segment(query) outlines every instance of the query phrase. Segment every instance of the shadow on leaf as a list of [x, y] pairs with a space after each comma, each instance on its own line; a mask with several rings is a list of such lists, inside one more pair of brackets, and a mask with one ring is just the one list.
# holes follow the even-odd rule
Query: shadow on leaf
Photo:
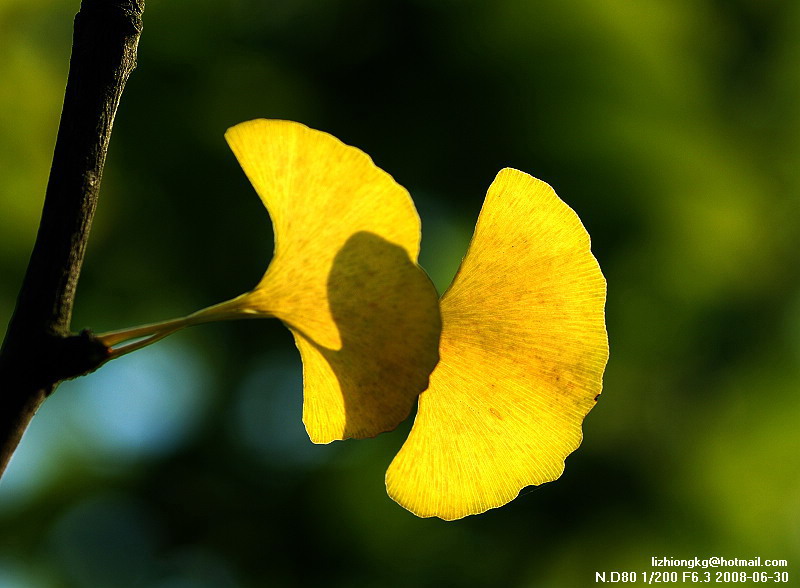
[[393, 429], [409, 415], [419, 394], [427, 388], [430, 374], [437, 364], [441, 321], [437, 292], [425, 272], [411, 260], [405, 250], [373, 233], [361, 231], [351, 236], [335, 257], [327, 281], [328, 298], [331, 314], [338, 329], [342, 344], [340, 349], [331, 349], [318, 345], [300, 333], [296, 333], [296, 341], [303, 357], [305, 385], [304, 421], [309, 431], [323, 431], [328, 433], [311, 439], [320, 444], [339, 438], [364, 438]]

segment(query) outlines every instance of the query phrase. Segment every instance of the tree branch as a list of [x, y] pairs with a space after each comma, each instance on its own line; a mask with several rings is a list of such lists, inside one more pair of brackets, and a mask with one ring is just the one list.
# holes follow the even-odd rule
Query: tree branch
[[38, 408], [60, 381], [90, 372], [107, 359], [108, 349], [87, 332], [71, 336], [70, 325], [76, 287], [95, 209], [114, 118], [126, 82], [136, 63], [136, 52], [141, 31], [144, 0], [83, 0], [75, 19], [72, 53], [63, 107], [39, 230], [30, 260], [0, 354], [0, 474], [4, 470], [25, 429]]

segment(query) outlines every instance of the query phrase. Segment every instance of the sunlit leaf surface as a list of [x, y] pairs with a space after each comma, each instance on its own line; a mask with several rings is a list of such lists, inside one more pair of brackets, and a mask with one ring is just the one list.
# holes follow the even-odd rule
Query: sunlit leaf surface
[[419, 393], [427, 387], [429, 375], [438, 360], [438, 344], [441, 325], [436, 292], [426, 274], [416, 264], [420, 238], [420, 221], [408, 193], [362, 151], [346, 145], [333, 136], [290, 121], [253, 120], [229, 129], [225, 137], [271, 216], [275, 235], [275, 255], [264, 277], [252, 292], [197, 314], [275, 316], [291, 329], [304, 362], [304, 422], [311, 439], [320, 444], [347, 437], [368, 437], [393, 428], [409, 414]]
[[431, 376], [430, 387], [421, 395], [413, 430], [386, 474], [387, 490], [397, 502], [420, 516], [437, 516], [450, 521], [508, 503], [526, 486], [554, 480], [563, 472], [565, 457], [579, 446], [582, 438], [582, 422], [600, 394], [608, 350], [604, 321], [605, 281], [590, 250], [589, 237], [576, 214], [546, 184], [514, 169], [503, 169], [489, 188], [469, 250], [452, 284], [441, 300], [443, 327], [440, 350], [441, 360]]

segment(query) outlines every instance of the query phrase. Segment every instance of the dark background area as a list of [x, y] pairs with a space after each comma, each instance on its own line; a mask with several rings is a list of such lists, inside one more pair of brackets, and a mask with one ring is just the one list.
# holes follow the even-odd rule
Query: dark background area
[[[789, 0], [479, 1], [148, 0], [137, 68], [119, 110], [72, 325], [104, 331], [186, 314], [251, 289], [271, 259], [271, 222], [221, 137], [228, 126], [256, 117], [295, 119], [359, 147], [412, 192], [423, 221], [422, 263], [441, 291], [447, 286], [467, 246], [486, 189], [500, 168], [514, 166], [548, 182], [582, 218], [609, 284], [607, 315], [611, 352], [602, 399], [586, 420], [583, 446], [569, 458], [561, 480], [528, 490], [504, 508], [452, 523], [416, 518], [386, 497], [382, 476], [409, 427], [373, 440], [313, 446], [302, 429], [300, 361], [288, 331], [277, 321], [248, 321], [195, 328], [109, 364], [91, 376], [63, 384], [38, 414], [0, 485], [0, 586], [208, 588], [250, 586], [587, 586], [597, 571], [650, 571], [650, 557], [786, 558], [796, 579], [800, 557], [800, 270], [797, 263], [800, 192], [800, 3]], [[7, 324], [36, 230], [65, 84], [76, 0], [0, 0], [0, 324]]]

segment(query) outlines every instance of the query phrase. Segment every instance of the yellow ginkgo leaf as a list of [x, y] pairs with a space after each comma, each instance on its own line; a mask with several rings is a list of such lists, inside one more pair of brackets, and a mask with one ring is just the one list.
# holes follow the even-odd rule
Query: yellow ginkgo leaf
[[115, 352], [119, 355], [152, 342], [186, 326], [217, 320], [268, 317], [278, 317], [291, 329], [303, 360], [304, 384], [303, 420], [311, 440], [319, 444], [350, 437], [369, 437], [394, 428], [408, 416], [437, 362], [441, 323], [437, 293], [425, 272], [416, 264], [420, 240], [420, 221], [408, 192], [361, 151], [324, 132], [313, 130], [299, 123], [277, 120], [254, 120], [231, 127], [226, 134], [227, 141], [270, 214], [274, 228], [275, 254], [263, 278], [252, 291], [184, 318], [98, 336], [108, 346], [136, 337], [148, 337]]
[[254, 120], [229, 128], [225, 138], [272, 217], [275, 239], [275, 255], [264, 277], [253, 291], [235, 300], [240, 310], [279, 317], [291, 330], [302, 355], [304, 370], [304, 422], [312, 442], [322, 443], [349, 437], [368, 437], [392, 429], [408, 416], [438, 359], [438, 342], [441, 326], [436, 292], [426, 274], [416, 264], [420, 239], [420, 221], [409, 194], [364, 153], [330, 135], [290, 121]]
[[450, 520], [485, 511], [512, 501], [525, 486], [552, 481], [562, 474], [565, 459], [582, 441], [582, 421], [594, 404], [602, 386], [602, 375], [609, 352], [604, 321], [605, 281], [590, 248], [589, 237], [576, 214], [546, 184], [518, 170], [503, 169], [489, 188], [470, 247], [452, 284], [441, 300], [443, 327], [440, 346], [440, 361], [431, 376], [429, 388], [420, 396], [418, 411], [411, 433], [386, 473], [387, 490], [394, 500], [421, 517], [435, 516]]

